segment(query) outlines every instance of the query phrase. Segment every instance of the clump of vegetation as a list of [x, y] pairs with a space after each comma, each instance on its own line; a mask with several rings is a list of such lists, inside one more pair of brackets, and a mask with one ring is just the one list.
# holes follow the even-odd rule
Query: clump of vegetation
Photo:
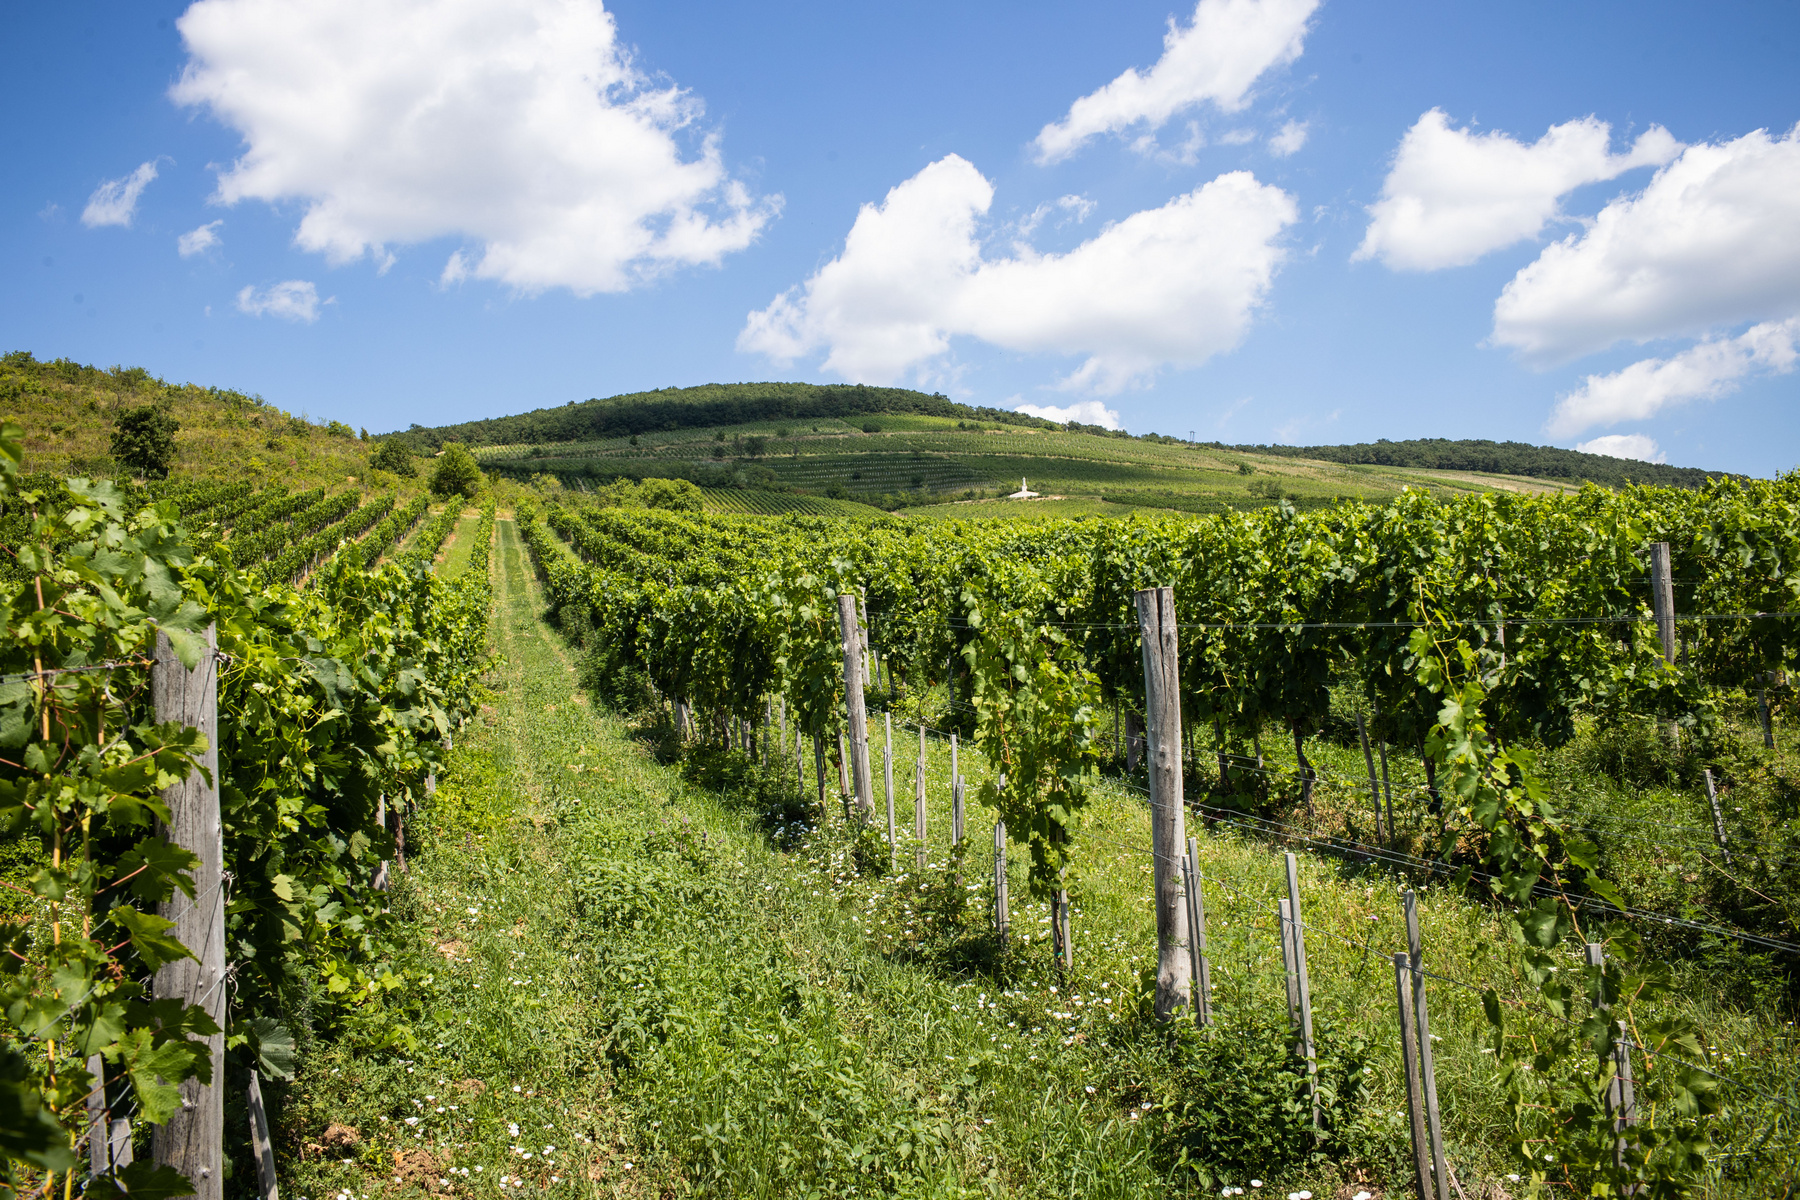
[[164, 409], [152, 404], [147, 404], [124, 410], [115, 420], [110, 446], [113, 458], [134, 474], [146, 478], [166, 478], [175, 460], [176, 450], [174, 435], [181, 427]]
[[453, 443], [446, 446], [437, 461], [429, 482], [432, 493], [441, 496], [459, 495], [472, 499], [478, 494], [483, 481], [482, 473], [467, 447]]
[[396, 475], [408, 478], [415, 477], [417, 473], [414, 457], [407, 445], [399, 439], [387, 438], [380, 442], [370, 461], [370, 468], [389, 471]]

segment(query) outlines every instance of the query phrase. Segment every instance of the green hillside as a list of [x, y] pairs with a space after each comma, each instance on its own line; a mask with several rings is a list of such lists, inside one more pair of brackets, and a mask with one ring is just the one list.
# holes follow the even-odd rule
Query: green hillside
[[[890, 510], [960, 516], [1117, 515], [1145, 508], [1205, 512], [1268, 506], [1284, 499], [1302, 508], [1350, 500], [1383, 500], [1410, 486], [1449, 495], [1490, 490], [1561, 491], [1589, 482], [1615, 487], [1631, 481], [1695, 488], [1715, 473], [1514, 443], [1432, 440], [1305, 448], [1194, 443], [1154, 433], [1137, 435], [958, 404], [941, 395], [903, 389], [785, 383], [747, 383], [652, 391], [592, 400], [511, 416], [393, 434], [424, 454], [452, 440], [472, 445], [486, 470], [521, 479], [549, 473], [578, 491], [618, 478], [679, 477], [708, 489], [713, 508], [733, 489], [850, 500]], [[1001, 500], [1023, 481], [1042, 497], [1026, 503]]]

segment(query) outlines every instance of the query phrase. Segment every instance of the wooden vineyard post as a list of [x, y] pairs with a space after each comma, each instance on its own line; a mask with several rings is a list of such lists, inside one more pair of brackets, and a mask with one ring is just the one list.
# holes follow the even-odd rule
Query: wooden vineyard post
[[261, 1200], [279, 1200], [276, 1167], [269, 1126], [258, 1073], [253, 1069], [249, 1075], [246, 1097], [250, 1120], [253, 1153], [256, 1159], [259, 1188]]
[[[803, 743], [800, 731], [796, 729], [794, 735], [794, 759], [796, 768], [797, 786], [803, 794], [805, 788], [805, 781]], [[784, 733], [784, 746], [786, 741]]]
[[[1630, 1050], [1622, 1024], [1614, 1022], [1613, 1074], [1607, 1088], [1606, 1103], [1608, 1115], [1613, 1118], [1615, 1136], [1615, 1164], [1622, 1166], [1626, 1145], [1625, 1128], [1637, 1122], [1634, 1081]], [[1603, 969], [1605, 960], [1603, 944], [1586, 943], [1586, 965]], [[1610, 1005], [1603, 1003], [1598, 1006], [1602, 1016], [1610, 1017]]]
[[[378, 864], [373, 882], [373, 886], [378, 890], [385, 891], [389, 886], [389, 862], [383, 858]], [[376, 824], [385, 832], [388, 826], [385, 793], [379, 794], [376, 816]]]
[[859, 628], [856, 595], [840, 594], [838, 600], [844, 643], [845, 682], [855, 801], [859, 817], [866, 822], [873, 817], [871, 764], [869, 760], [866, 704], [864, 692], [864, 645]]
[[1293, 955], [1303, 1054], [1306, 1062], [1309, 1094], [1313, 1103], [1313, 1121], [1316, 1129], [1321, 1125], [1321, 1113], [1318, 1094], [1316, 1050], [1310, 996], [1310, 987], [1302, 911], [1299, 897], [1296, 856], [1287, 852], [1285, 859], [1287, 886], [1291, 925], [1290, 943]]
[[1210, 999], [1210, 972], [1206, 957], [1205, 912], [1196, 840], [1190, 836], [1187, 840], [1187, 852], [1183, 862], [1184, 888], [1186, 893], [1191, 967], [1191, 988], [1196, 1026], [1211, 1026]]
[[917, 842], [916, 864], [922, 870], [927, 864], [927, 820], [925, 770], [926, 764], [926, 732], [922, 722], [919, 727], [919, 752], [915, 772], [915, 791], [914, 836]]
[[[1373, 755], [1367, 731], [1365, 717], [1360, 712], [1357, 716], [1357, 724], [1361, 745], [1365, 758], [1374, 809], [1375, 821], [1374, 825], [1375, 837], [1379, 844], [1382, 840], [1382, 812], [1381, 795], [1377, 779]], [[1389, 830], [1387, 840], [1391, 843], [1393, 839], [1393, 831]]]
[[1418, 1049], [1418, 1063], [1432, 1171], [1436, 1186], [1437, 1200], [1451, 1200], [1451, 1190], [1444, 1152], [1435, 1080], [1435, 1070], [1422, 960], [1422, 940], [1418, 918], [1416, 893], [1409, 889], [1404, 894], [1403, 903], [1407, 934], [1411, 992], [1415, 1013], [1415, 1027]]
[[1672, 569], [1669, 543], [1657, 542], [1650, 545], [1652, 584], [1652, 606], [1665, 663], [1674, 664], [1677, 654], [1677, 639], [1672, 582]]
[[1284, 976], [1285, 991], [1290, 1028], [1297, 1028], [1299, 1024], [1298, 1009], [1297, 978], [1292, 943], [1292, 925], [1290, 905], [1288, 899], [1282, 898], [1277, 901], [1279, 929]]
[[1009, 925], [1007, 874], [1006, 834], [1004, 821], [996, 819], [994, 830], [994, 861], [993, 874], [994, 914], [997, 937], [1002, 949], [1007, 941]]
[[1053, 956], [1064, 976], [1071, 973], [1073, 968], [1072, 941], [1072, 916], [1068, 891], [1060, 885], [1052, 895], [1052, 912]]
[[1703, 771], [1706, 792], [1710, 808], [1715, 839], [1724, 863], [1730, 865], [1732, 860], [1722, 814], [1722, 810], [1718, 799], [1715, 785], [1710, 768]]
[[90, 1173], [95, 1176], [133, 1163], [133, 1148], [130, 1123], [127, 1117], [113, 1115], [115, 1104], [123, 1108], [129, 1100], [129, 1089], [124, 1080], [116, 1076], [109, 1081], [106, 1076], [104, 1059], [99, 1053], [88, 1058], [87, 1067], [95, 1082], [86, 1100], [88, 1127]]
[[172, 818], [161, 831], [170, 842], [195, 854], [199, 860], [192, 873], [195, 894], [191, 900], [179, 890], [158, 906], [159, 915], [175, 922], [169, 932], [196, 956], [163, 965], [153, 976], [154, 997], [199, 1005], [222, 1030], [205, 1039], [212, 1061], [210, 1084], [192, 1078], [180, 1084], [180, 1109], [153, 1133], [154, 1162], [174, 1168], [193, 1184], [196, 1200], [221, 1200], [223, 1193], [225, 950], [222, 829], [219, 803], [216, 627], [208, 627], [202, 659], [191, 672], [182, 665], [165, 635], [157, 634], [153, 688], [155, 719], [198, 729], [208, 742], [198, 771], [162, 793]]
[[1391, 835], [1395, 832], [1395, 825], [1391, 789], [1389, 781], [1388, 765], [1385, 737], [1377, 741], [1381, 773], [1381, 783], [1386, 809], [1387, 826]]
[[[1669, 544], [1664, 541], [1650, 544], [1651, 566], [1651, 596], [1654, 616], [1664, 661], [1673, 665], [1677, 656], [1677, 639], [1672, 582], [1672, 570]], [[1671, 722], [1668, 733], [1677, 748], [1680, 744], [1680, 723]]]
[[953, 732], [950, 736], [952, 798], [952, 848], [961, 844], [965, 834], [964, 808], [965, 794], [964, 785], [959, 769], [958, 736]]
[[889, 871], [893, 871], [896, 865], [896, 830], [893, 773], [893, 739], [891, 714], [884, 713], [884, 782], [886, 805], [887, 837], [890, 853]]
[[813, 740], [815, 775], [818, 805], [822, 822], [827, 811], [825, 796], [825, 758], [824, 741], [822, 735], [815, 735]]
[[780, 744], [785, 751], [788, 740], [788, 725], [785, 696], [778, 701], [778, 707], [780, 734]]
[[1185, 839], [1177, 621], [1171, 587], [1144, 589], [1135, 593], [1143, 655], [1148, 733], [1148, 756], [1158, 958], [1155, 1012], [1159, 1020], [1170, 1020], [1190, 996], [1190, 965], [1187, 952], [1188, 930], [1178, 862]]
[[965, 812], [964, 807], [965, 799], [963, 781], [960, 776], [953, 775], [952, 782], [951, 825], [951, 844], [953, 849], [961, 845], [964, 837]]
[[846, 753], [844, 733], [840, 732], [836, 735], [837, 743], [837, 753], [836, 758], [838, 773], [838, 786], [846, 824], [851, 822], [851, 788], [849, 774], [849, 759]]
[[1411, 968], [1406, 953], [1394, 953], [1392, 960], [1395, 972], [1396, 992], [1401, 1028], [1403, 1066], [1405, 1071], [1411, 1135], [1414, 1153], [1415, 1182], [1418, 1200], [1434, 1200], [1430, 1178], [1430, 1161], [1420, 1093], [1416, 1043], [1416, 1033], [1411, 991]]

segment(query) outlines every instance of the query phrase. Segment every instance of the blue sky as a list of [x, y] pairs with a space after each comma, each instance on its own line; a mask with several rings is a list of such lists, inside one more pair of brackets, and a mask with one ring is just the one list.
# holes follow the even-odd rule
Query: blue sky
[[0, 346], [258, 392], [285, 408], [376, 430], [468, 419], [660, 386], [769, 378], [918, 385], [976, 404], [1034, 407], [1208, 440], [1310, 444], [1423, 436], [1514, 438], [1766, 475], [1800, 464], [1800, 70], [1800, 5], [1352, 5], [1336, 0], [764, 6], [564, 0], [135, 0], [0, 8], [12, 69], [0, 82], [6, 187], [0, 191]]

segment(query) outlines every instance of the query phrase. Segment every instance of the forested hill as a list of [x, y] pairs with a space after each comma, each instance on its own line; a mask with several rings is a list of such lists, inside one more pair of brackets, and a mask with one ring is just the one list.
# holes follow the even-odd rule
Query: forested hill
[[589, 441], [662, 431], [745, 424], [759, 421], [846, 418], [885, 413], [909, 413], [1027, 426], [1059, 427], [1026, 414], [964, 405], [942, 396], [901, 388], [773, 382], [670, 388], [587, 400], [521, 414], [430, 428], [415, 426], [400, 435], [421, 449], [455, 441], [475, 446]]
[[1535, 478], [1592, 482], [1612, 487], [1629, 483], [1698, 488], [1709, 478], [1729, 478], [1731, 473], [1653, 463], [1523, 443], [1430, 438], [1330, 446], [1234, 445], [1212, 443], [1214, 448], [1316, 461], [1441, 470], [1471, 471]]

